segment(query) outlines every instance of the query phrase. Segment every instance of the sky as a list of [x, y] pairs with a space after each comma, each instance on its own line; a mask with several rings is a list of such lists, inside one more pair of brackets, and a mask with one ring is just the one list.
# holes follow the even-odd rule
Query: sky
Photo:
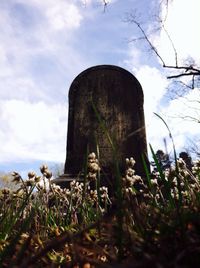
[[162, 68], [158, 58], [153, 54], [143, 40], [134, 42], [130, 40], [140, 37], [140, 33], [135, 25], [127, 22], [128, 14], [135, 14], [147, 33], [151, 33], [151, 42], [157, 47], [167, 64], [174, 64], [174, 53], [164, 30], [153, 31], [157, 17], [167, 18], [165, 22], [166, 28], [178, 52], [178, 57], [180, 64], [191, 57], [199, 64], [200, 37], [198, 33], [198, 22], [200, 6], [199, 0], [170, 0], [166, 17], [166, 7], [158, 0], [110, 0], [105, 10], [100, 0], [0, 0], [0, 172], [18, 171], [23, 175], [32, 170], [38, 171], [41, 164], [48, 163], [50, 167], [64, 162], [66, 157], [66, 150], [68, 107], [68, 90], [74, 78], [81, 72], [89, 67], [102, 64], [111, 64], [119, 66], [131, 72], [138, 79], [142, 86], [144, 94], [144, 105], [147, 139], [154, 149], [164, 149], [163, 138], [167, 140], [168, 151], [171, 152], [171, 142], [166, 128], [163, 123], [154, 113], [158, 113], [168, 124], [175, 140], [177, 151], [183, 150], [189, 140], [195, 140], [198, 136], [200, 130], [199, 123], [181, 118], [186, 115], [199, 118], [198, 102], [200, 89], [196, 88], [186, 93], [184, 97], [169, 98], [167, 93], [171, 82], [165, 77], [171, 72]]

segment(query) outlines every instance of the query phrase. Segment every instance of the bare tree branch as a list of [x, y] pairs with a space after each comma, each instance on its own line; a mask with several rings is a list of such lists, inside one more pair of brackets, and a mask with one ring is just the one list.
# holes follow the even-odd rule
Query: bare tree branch
[[188, 139], [189, 143], [188, 146], [189, 144], [189, 148], [187, 148], [188, 151], [194, 154], [196, 154], [197, 158], [198, 157], [200, 156], [200, 141], [197, 139], [193, 140], [195, 139]]
[[[161, 6], [164, 5], [165, 5], [166, 9], [166, 13], [164, 18], [163, 21], [165, 22], [167, 20], [168, 14], [169, 0], [163, 0], [160, 2], [159, 9], [161, 9]], [[164, 4], [162, 3], [165, 2]]]
[[173, 69], [181, 69], [186, 71], [184, 72], [193, 71], [197, 73], [195, 74], [200, 74], [200, 69], [196, 68], [195, 69], [192, 65], [186, 66], [178, 66], [170, 65], [166, 65], [162, 67]]
[[185, 76], [194, 76], [192, 77], [200, 75], [200, 71], [199, 73], [190, 72], [188, 73], [183, 73], [175, 75], [167, 76], [167, 79], [177, 78]]
[[[137, 38], [132, 39], [131, 42], [133, 42], [141, 40], [145, 40], [151, 49], [159, 59], [161, 61], [163, 68], [171, 69], [182, 70], [183, 72], [172, 75], [168, 75], [167, 78], [170, 79], [178, 78], [186, 76], [191, 76], [192, 82], [192, 88], [196, 87], [195, 86], [195, 80], [196, 76], [200, 76], [200, 68], [195, 66], [194, 64], [187, 64], [180, 66], [179, 67], [178, 60], [178, 54], [172, 39], [171, 39], [170, 35], [166, 29], [164, 23], [166, 21], [167, 17], [165, 17], [164, 21], [160, 20], [161, 27], [158, 28], [160, 29], [162, 28], [165, 32], [167, 37], [170, 42], [174, 52], [175, 61], [175, 65], [166, 65], [166, 64], [163, 58], [156, 47], [153, 44], [146, 32], [142, 26], [142, 24], [137, 20], [135, 15], [130, 13], [127, 21], [136, 25], [140, 32], [141, 32], [142, 36]], [[168, 0], [166, 0], [166, 4], [167, 14], [168, 12]]]
[[162, 27], [166, 34], [171, 44], [174, 51], [175, 59], [175, 65], [177, 68], [178, 64], [178, 56], [177, 51], [173, 42], [167, 30], [166, 29], [164, 24], [162, 22]]
[[146, 40], [150, 47], [161, 61], [163, 65], [164, 68], [165, 64], [165, 63], [163, 59], [160, 55], [158, 51], [154, 45], [152, 43], [147, 35], [145, 31], [141, 25], [134, 17], [131, 13], [129, 18], [130, 20], [130, 22], [134, 23], [138, 27], [142, 34], [144, 39]]

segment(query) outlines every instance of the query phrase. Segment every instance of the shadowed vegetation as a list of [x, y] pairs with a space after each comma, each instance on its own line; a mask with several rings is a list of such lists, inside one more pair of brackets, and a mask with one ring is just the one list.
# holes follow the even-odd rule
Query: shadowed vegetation
[[200, 224], [200, 161], [196, 161], [191, 172], [182, 159], [178, 159], [175, 167], [171, 167], [164, 170], [160, 168], [155, 152], [151, 148], [157, 169], [151, 174], [147, 171], [146, 179], [136, 175], [134, 169], [135, 162], [133, 158], [126, 159], [126, 170], [121, 176], [121, 193], [120, 208], [122, 212], [119, 217], [119, 205], [116, 197], [109, 198], [108, 189], [93, 183], [96, 187], [91, 188], [91, 182], [96, 181], [100, 170], [99, 162], [94, 153], [88, 154], [87, 173], [83, 184], [75, 181], [71, 182], [69, 189], [63, 189], [51, 182], [52, 175], [47, 166], [41, 166], [41, 176], [37, 176], [34, 172], [30, 172], [24, 181], [18, 173], [13, 172], [13, 180], [19, 185], [17, 190], [2, 189], [0, 195], [0, 262], [1, 267], [127, 267], [184, 267], [197, 267], [200, 260], [199, 248], [200, 242], [199, 228]]

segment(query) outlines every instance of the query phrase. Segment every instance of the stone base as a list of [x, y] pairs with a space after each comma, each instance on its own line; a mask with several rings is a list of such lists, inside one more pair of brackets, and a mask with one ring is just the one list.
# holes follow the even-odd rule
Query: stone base
[[65, 174], [60, 175], [59, 177], [52, 180], [51, 181], [51, 182], [56, 184], [63, 188], [69, 188], [70, 184], [70, 182], [72, 182], [74, 180], [78, 182], [83, 182], [84, 180], [83, 175]]
[[[50, 181], [60, 186], [62, 188], [66, 188], [70, 189], [70, 183], [75, 180], [77, 182], [84, 182], [84, 175], [82, 174], [63, 174], [58, 177]], [[100, 186], [103, 186], [108, 187], [109, 196], [113, 196], [114, 192], [114, 180], [115, 178], [110, 175], [108, 174], [110, 173], [105, 173], [100, 175]], [[91, 189], [95, 189], [95, 181], [91, 181], [93, 182], [90, 182], [90, 187]]]

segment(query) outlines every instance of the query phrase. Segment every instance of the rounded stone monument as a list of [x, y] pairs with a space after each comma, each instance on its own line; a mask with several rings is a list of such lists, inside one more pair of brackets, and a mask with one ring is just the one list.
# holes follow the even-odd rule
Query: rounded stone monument
[[[113, 154], [116, 154], [121, 171], [125, 168], [125, 159], [133, 156], [136, 162], [135, 167], [137, 175], [145, 175], [144, 169], [141, 157], [143, 155], [147, 160], [147, 148], [146, 141], [145, 124], [143, 106], [143, 93], [142, 88], [139, 82], [131, 73], [120, 67], [109, 65], [100, 65], [88, 69], [79, 74], [72, 83], [69, 92], [69, 110], [68, 123], [67, 146], [67, 153], [64, 172], [69, 177], [76, 178], [83, 171], [85, 158], [88, 152], [99, 152], [99, 160], [102, 174], [108, 174], [108, 178], [112, 178], [109, 174], [113, 173]], [[111, 138], [113, 144], [111, 144], [109, 137]], [[113, 151], [113, 145], [116, 151]]]

